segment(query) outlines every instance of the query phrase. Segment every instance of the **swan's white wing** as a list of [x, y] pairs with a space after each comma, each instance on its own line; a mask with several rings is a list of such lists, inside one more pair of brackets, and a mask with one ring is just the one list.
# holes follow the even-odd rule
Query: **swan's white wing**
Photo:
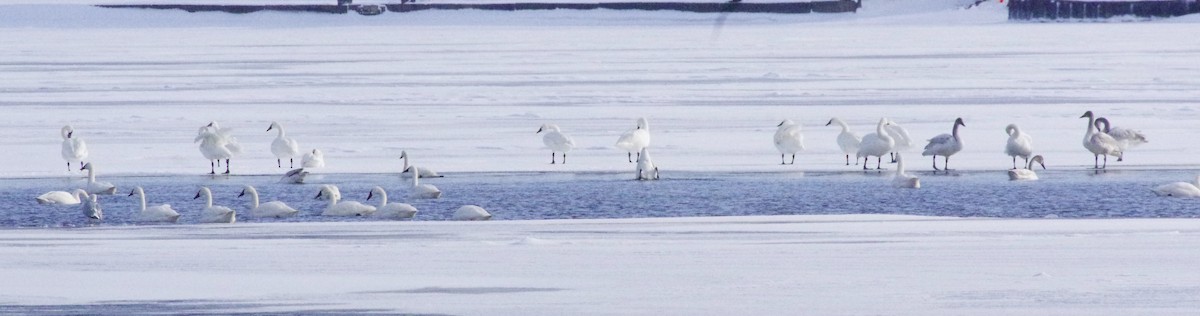
[[894, 138], [895, 143], [897, 146], [906, 148], [911, 146], [911, 139], [906, 129], [901, 126], [892, 124], [885, 126], [885, 130], [888, 134]]
[[75, 205], [80, 204], [80, 200], [70, 193], [63, 191], [50, 191], [37, 197], [36, 200], [39, 204], [48, 205]]
[[323, 154], [314, 154], [310, 152], [304, 155], [302, 159], [302, 166], [305, 168], [319, 168], [324, 167], [325, 164], [323, 160]]
[[1158, 186], [1151, 190], [1160, 196], [1183, 197], [1200, 197], [1200, 188], [1191, 183], [1183, 182], [1176, 182]]
[[159, 205], [147, 207], [146, 210], [140, 212], [138, 219], [139, 221], [154, 222], [176, 222], [181, 215], [168, 204]]
[[929, 149], [949, 144], [953, 140], [953, 136], [950, 134], [942, 134], [928, 140], [928, 144], [923, 148], [928, 151]]
[[621, 149], [632, 152], [638, 150], [638, 148], [635, 148], [633, 143], [634, 133], [638, 129], [634, 129], [626, 132], [620, 136], [618, 140], [615, 144], [615, 146]]
[[374, 215], [376, 216], [392, 218], [412, 218], [418, 211], [416, 208], [409, 204], [403, 203], [390, 203], [380, 207], [379, 207]]
[[1104, 133], [1096, 133], [1088, 140], [1094, 145], [1103, 150], [1102, 153], [1114, 156], [1122, 156], [1122, 150], [1120, 147], [1119, 142], [1112, 137]]
[[259, 207], [250, 212], [256, 217], [284, 217], [297, 214], [299, 211], [279, 201], [271, 201], [259, 205]]
[[1106, 133], [1118, 141], [1125, 142], [1131, 145], [1136, 145], [1148, 142], [1145, 135], [1139, 131], [1117, 127], [1113, 127]]
[[563, 134], [558, 132], [550, 132], [545, 135], [543, 139], [545, 144], [552, 149], [559, 150], [568, 150], [574, 147], [574, 141], [570, 138]]

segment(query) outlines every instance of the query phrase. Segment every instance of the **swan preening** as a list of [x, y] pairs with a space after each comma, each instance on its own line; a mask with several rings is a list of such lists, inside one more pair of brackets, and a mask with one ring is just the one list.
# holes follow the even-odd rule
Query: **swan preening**
[[140, 203], [139, 213], [136, 217], [136, 221], [145, 222], [169, 222], [176, 223], [181, 215], [168, 204], [163, 204], [147, 207], [146, 197], [143, 188], [138, 186], [131, 191], [128, 196], [132, 196], [137, 195]]
[[1013, 169], [1008, 171], [1009, 179], [1012, 180], [1038, 180], [1038, 177], [1033, 168], [1035, 162], [1045, 170], [1044, 160], [1041, 155], [1036, 155], [1029, 159], [1023, 169]]
[[98, 195], [111, 195], [115, 194], [116, 188], [112, 183], [107, 182], [97, 181], [94, 168], [92, 163], [85, 163], [80, 170], [88, 170], [88, 182], [85, 189], [89, 194]]
[[215, 174], [215, 166], [219, 164], [221, 159], [225, 160], [226, 169], [225, 174], [230, 174], [229, 162], [231, 158], [241, 152], [241, 146], [237, 142], [236, 138], [231, 135], [231, 130], [227, 128], [220, 128], [216, 122], [210, 122], [209, 124], [199, 128], [198, 133], [193, 142], [200, 143], [199, 150], [206, 159], [210, 161], [210, 174]]
[[796, 153], [805, 149], [802, 131], [802, 126], [789, 119], [786, 119], [777, 125], [778, 128], [774, 136], [774, 145], [781, 154], [781, 164], [790, 164], [785, 160], [786, 154], [791, 154], [791, 164], [794, 164]]
[[628, 131], [621, 135], [615, 145], [617, 147], [627, 152], [627, 158], [630, 163], [634, 162], [632, 156], [635, 152], [640, 154], [641, 150], [649, 146], [650, 142], [650, 134], [647, 118], [638, 118], [636, 127]]
[[376, 186], [369, 192], [367, 199], [368, 201], [377, 196], [379, 201], [379, 206], [376, 207], [376, 211], [373, 216], [380, 217], [401, 219], [414, 217], [418, 210], [410, 204], [402, 203], [389, 203], [388, 200], [386, 191], [382, 187]]
[[90, 195], [85, 192], [81, 194], [81, 209], [84, 216], [90, 220], [97, 221], [103, 221], [103, 212], [98, 201], [98, 196], [94, 195]]
[[417, 172], [413, 172], [411, 175], [411, 186], [410, 197], [417, 198], [426, 198], [435, 199], [440, 197], [442, 193], [437, 187], [429, 184], [421, 184]]
[[[1092, 111], [1087, 111], [1079, 118], [1088, 118], [1087, 129], [1083, 139], [1083, 146], [1094, 155], [1094, 169], [1105, 169], [1107, 164], [1107, 157], [1110, 156], [1118, 157], [1119, 161], [1123, 155], [1119, 142], [1111, 136], [1097, 130], [1095, 119]], [[1104, 156], [1104, 164], [1102, 167], [1099, 162], [1100, 156]]]
[[302, 158], [302, 168], [320, 168], [325, 167], [325, 163], [323, 153], [318, 149], [314, 149], [309, 152], [304, 154]]
[[1177, 197], [1200, 197], [1200, 176], [1197, 177], [1195, 182], [1176, 182], [1158, 186], [1152, 189], [1154, 193], [1160, 196]]
[[908, 174], [905, 171], [905, 165], [901, 153], [897, 152], [894, 157], [897, 163], [897, 169], [892, 181], [893, 186], [900, 188], [920, 188], [920, 182], [919, 178]]
[[35, 198], [38, 203], [44, 205], [75, 205], [80, 204], [82, 200], [82, 196], [87, 195], [87, 192], [82, 189], [76, 189], [70, 192], [62, 191], [51, 191], [43, 194]]
[[[840, 126], [841, 130], [836, 140], [839, 147], [845, 156], [846, 160], [846, 166], [850, 165], [849, 161], [850, 154], [857, 154], [862, 139], [857, 135], [849, 130], [848, 125], [840, 119], [836, 117], [830, 119], [826, 126], [837, 123]], [[857, 159], [854, 163], [857, 164]]]
[[481, 207], [476, 205], [465, 205], [456, 210], [452, 220], [467, 221], [480, 221], [492, 219], [492, 214], [491, 214]]
[[201, 187], [193, 199], [199, 199], [202, 195], [205, 199], [205, 206], [201, 211], [199, 222], [204, 223], [229, 223], [231, 224], [236, 222], [236, 212], [228, 207], [213, 205], [213, 199], [211, 190], [207, 187]]
[[245, 185], [243, 191], [238, 196], [239, 198], [246, 195], [250, 195], [250, 202], [249, 214], [254, 217], [263, 218], [268, 217], [281, 218], [296, 215], [299, 211], [279, 201], [273, 201], [259, 204], [259, 195], [257, 191], [253, 186]]
[[376, 211], [375, 207], [367, 205], [354, 201], [340, 201], [341, 197], [340, 191], [337, 186], [331, 185], [323, 185], [316, 196], [316, 199], [324, 199], [328, 201], [326, 206], [321, 215], [324, 216], [363, 216], [372, 214]]
[[554, 124], [543, 124], [535, 134], [538, 133], [547, 132], [543, 137], [543, 142], [552, 152], [552, 160], [551, 164], [555, 164], [555, 153], [561, 153], [563, 165], [566, 163], [566, 154], [575, 147], [574, 140], [562, 133], [560, 128]]
[[[1108, 118], [1100, 117], [1095, 119], [1095, 123], [1097, 130], [1107, 134], [1117, 141], [1117, 144], [1122, 153], [1122, 157], [1118, 157], [1118, 161], [1123, 161], [1123, 153], [1131, 147], [1146, 143], [1148, 142], [1145, 135], [1139, 131], [1117, 127], [1110, 126]], [[1099, 127], [1103, 124], [1103, 128]]]
[[1017, 169], [1016, 158], [1020, 157], [1025, 160], [1026, 165], [1030, 164], [1030, 159], [1033, 150], [1032, 145], [1032, 140], [1031, 136], [1021, 131], [1016, 124], [1010, 124], [1004, 129], [1009, 136], [1006, 144], [1005, 153], [1012, 157], [1013, 165], [1013, 169]]
[[653, 162], [648, 152], [648, 148], [643, 147], [639, 152], [636, 171], [637, 180], [659, 180], [659, 169]]
[[67, 171], [72, 171], [71, 167], [71, 163], [74, 162], [82, 164], [89, 154], [86, 143], [83, 139], [75, 136], [73, 127], [70, 125], [65, 125], [60, 131], [63, 140], [62, 145], [62, 158], [67, 162]]
[[443, 177], [435, 171], [431, 169], [414, 165], [409, 165], [409, 154], [404, 150], [402, 150], [400, 158], [403, 160], [403, 165], [402, 174], [413, 172], [417, 173], [420, 177], [424, 178], [439, 177]]
[[881, 159], [882, 155], [893, 151], [895, 141], [885, 130], [888, 120], [887, 118], [881, 118], [877, 124], [875, 133], [864, 135], [855, 156], [858, 158], [863, 158], [863, 169], [868, 170], [867, 163], [870, 156], [877, 156], [877, 170], [881, 169]]
[[266, 131], [268, 132], [276, 128], [278, 132], [276, 139], [272, 142], [271, 151], [277, 159], [277, 168], [281, 168], [281, 159], [289, 159], [289, 168], [294, 168], [294, 158], [300, 154], [299, 146], [296, 140], [290, 137], [287, 137], [284, 128], [278, 122], [272, 122]]
[[303, 168], [299, 168], [290, 170], [283, 175], [279, 181], [279, 182], [283, 183], [298, 184], [303, 184], [309, 172], [304, 170]]
[[959, 136], [959, 127], [966, 127], [961, 117], [955, 120], [951, 134], [942, 134], [930, 139], [928, 144], [924, 147], [923, 156], [932, 156], [933, 167], [934, 171], [939, 170], [936, 165], [936, 157], [940, 155], [944, 157], [944, 163], [943, 168], [948, 171], [950, 170], [948, 166], [948, 160], [950, 156], [962, 150], [962, 142]]
[[889, 118], [885, 127], [885, 131], [894, 139], [894, 143], [892, 157], [891, 159], [893, 163], [898, 163], [896, 155], [911, 148], [912, 144], [912, 140], [907, 130], [903, 127], [897, 124], [897, 123]]

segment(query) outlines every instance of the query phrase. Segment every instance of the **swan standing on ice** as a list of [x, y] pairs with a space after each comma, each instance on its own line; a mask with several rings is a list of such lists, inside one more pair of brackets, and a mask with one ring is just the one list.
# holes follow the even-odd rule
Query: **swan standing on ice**
[[94, 195], [90, 195], [85, 192], [81, 194], [81, 208], [83, 215], [91, 221], [103, 221], [103, 212], [99, 203], [98, 202], [98, 196]]
[[492, 219], [492, 214], [491, 214], [481, 207], [476, 205], [465, 205], [456, 210], [452, 220], [463, 221], [482, 221]]
[[1012, 157], [1013, 165], [1013, 170], [1017, 169], [1016, 158], [1020, 157], [1024, 159], [1026, 165], [1029, 165], [1033, 149], [1031, 136], [1021, 131], [1016, 124], [1009, 124], [1005, 130], [1009, 137], [1006, 144], [1005, 153]]
[[877, 124], [876, 133], [868, 134], [863, 137], [856, 154], [856, 158], [863, 158], [863, 169], [868, 170], [867, 163], [870, 156], [877, 156], [877, 170], [881, 170], [881, 159], [882, 155], [893, 151], [894, 143], [894, 139], [886, 132], [885, 127], [888, 121], [886, 118], [881, 118]]
[[324, 199], [328, 201], [327, 205], [321, 215], [324, 216], [363, 216], [372, 214], [376, 211], [375, 207], [367, 205], [354, 201], [340, 201], [341, 197], [340, 191], [335, 185], [323, 185], [315, 199]]
[[402, 174], [412, 172], [415, 170], [421, 178], [443, 177], [435, 171], [429, 168], [421, 167], [409, 164], [409, 155], [403, 149], [400, 157], [403, 161], [403, 165]]
[[[1139, 131], [1117, 127], [1110, 127], [1110, 123], [1108, 119], [1101, 117], [1096, 119], [1097, 130], [1102, 131], [1115, 139], [1122, 153], [1122, 157], [1118, 157], [1118, 161], [1123, 161], [1123, 154], [1128, 148], [1146, 143], [1148, 142], [1144, 134]], [[1103, 124], [1104, 128], [1100, 128], [1101, 124]]]
[[912, 140], [907, 130], [890, 119], [889, 118], [887, 123], [885, 126], [885, 130], [893, 139], [895, 144], [894, 145], [891, 160], [892, 163], [898, 163], [897, 159], [895, 158], [898, 154], [911, 148], [912, 144]]
[[788, 153], [792, 155], [790, 164], [794, 164], [795, 156], [796, 153], [805, 149], [802, 131], [802, 126], [789, 119], [786, 119], [777, 125], [778, 129], [774, 135], [774, 145], [781, 154], [781, 164], [788, 164], [784, 159]]
[[309, 173], [302, 168], [298, 168], [287, 171], [280, 179], [279, 182], [283, 183], [296, 184], [303, 184], [306, 177]]
[[[847, 167], [849, 164], [849, 158], [850, 154], [856, 154], [858, 150], [862, 140], [858, 135], [850, 131], [848, 125], [840, 119], [836, 117], [830, 119], [826, 126], [837, 123], [841, 127], [841, 131], [838, 135], [836, 140], [839, 147], [845, 155]], [[857, 160], [855, 160], [855, 164], [857, 165]]]
[[1040, 155], [1036, 155], [1028, 160], [1024, 169], [1013, 169], [1008, 171], [1008, 173], [1010, 180], [1038, 180], [1038, 177], [1033, 168], [1035, 162], [1041, 166], [1045, 171], [1044, 158]]
[[648, 152], [648, 148], [643, 147], [639, 153], [636, 172], [637, 176], [636, 180], [659, 180], [659, 169], [653, 162]]
[[555, 153], [562, 153], [563, 161], [564, 165], [566, 162], [566, 154], [576, 146], [573, 139], [563, 134], [558, 126], [554, 124], [543, 124], [535, 134], [538, 133], [547, 132], [543, 137], [543, 142], [552, 152], [552, 164], [555, 164]]
[[252, 217], [263, 218], [268, 217], [281, 218], [296, 215], [299, 211], [287, 205], [283, 202], [277, 201], [273, 201], [259, 204], [259, 195], [257, 191], [253, 186], [245, 185], [243, 190], [238, 196], [239, 198], [246, 195], [250, 195], [251, 201], [249, 212]]
[[1186, 182], [1176, 182], [1162, 185], [1155, 187], [1152, 191], [1159, 196], [1178, 197], [1200, 197], [1200, 176], [1197, 176], [1196, 181], [1192, 183]]
[[895, 158], [897, 162], [897, 168], [896, 173], [892, 181], [893, 186], [900, 188], [920, 188], [920, 179], [906, 173], [904, 163], [900, 153], [896, 153]]
[[146, 199], [144, 191], [142, 187], [138, 186], [131, 191], [128, 196], [138, 195], [140, 208], [136, 221], [143, 222], [167, 222], [176, 223], [180, 216], [181, 215], [168, 204], [163, 204], [147, 207]]
[[387, 192], [381, 187], [377, 186], [372, 189], [367, 198], [368, 201], [378, 195], [379, 205], [376, 209], [376, 213], [372, 216], [380, 217], [401, 219], [414, 217], [418, 210], [410, 204], [402, 203], [388, 203]]
[[96, 180], [95, 172], [92, 163], [85, 163], [80, 170], [88, 170], [88, 183], [85, 189], [88, 193], [95, 195], [111, 195], [115, 194], [116, 188], [112, 183], [99, 181]]
[[221, 159], [225, 159], [226, 170], [223, 174], [230, 174], [229, 160], [241, 151], [241, 147], [231, 135], [229, 129], [222, 129], [217, 126], [215, 121], [211, 123], [200, 128], [194, 142], [200, 143], [199, 150], [206, 159], [210, 161], [210, 174], [215, 174], [215, 166], [219, 164]]
[[[232, 135], [232, 128], [222, 128], [216, 121], [212, 121], [205, 126], [205, 127], [222, 137], [229, 151], [234, 155], [238, 155], [242, 153], [242, 147], [238, 141], [237, 138]], [[220, 161], [217, 161], [217, 166], [220, 167]]]
[[51, 191], [43, 194], [35, 198], [38, 203], [44, 205], [76, 205], [81, 203], [81, 196], [88, 194], [82, 189], [76, 189], [70, 192], [60, 191]]
[[949, 172], [948, 164], [948, 160], [950, 156], [962, 150], [962, 142], [959, 136], [959, 127], [966, 127], [961, 117], [955, 120], [951, 134], [942, 134], [930, 139], [928, 144], [924, 147], [923, 156], [932, 156], [933, 170], [941, 170], [936, 167], [936, 157], [940, 155], [944, 157], [944, 169]]
[[[1087, 130], [1083, 139], [1083, 146], [1094, 155], [1094, 169], [1105, 169], [1107, 164], [1107, 157], [1111, 155], [1119, 159], [1124, 155], [1117, 140], [1107, 134], [1098, 131], [1095, 122], [1093, 111], [1087, 111], [1079, 118], [1089, 118]], [[1104, 164], [1102, 167], [1099, 162], [1100, 156], [1104, 156]]]
[[272, 122], [266, 131], [268, 132], [274, 129], [278, 129], [278, 135], [272, 143], [271, 148], [272, 153], [277, 157], [277, 168], [281, 168], [281, 160], [285, 158], [289, 160], [289, 168], [294, 168], [294, 158], [300, 154], [300, 150], [297, 142], [295, 139], [286, 136], [284, 128], [276, 122]]
[[436, 199], [440, 197], [442, 193], [437, 187], [429, 184], [422, 184], [419, 182], [419, 178], [416, 172], [410, 174], [412, 179], [411, 186], [410, 197], [415, 198], [425, 198]]
[[650, 142], [650, 133], [647, 118], [638, 118], [636, 127], [622, 134], [615, 144], [615, 146], [627, 152], [627, 158], [630, 163], [634, 162], [632, 155], [636, 152], [640, 154], [641, 150], [649, 146]]
[[63, 139], [62, 146], [62, 150], [61, 154], [64, 160], [66, 160], [68, 171], [72, 171], [71, 166], [72, 161], [82, 164], [89, 154], [86, 143], [83, 139], [74, 136], [74, 130], [72, 126], [66, 125], [60, 131]]
[[199, 222], [204, 223], [227, 223], [231, 224], [236, 222], [236, 212], [228, 207], [213, 205], [213, 199], [211, 190], [207, 187], [201, 187], [193, 199], [198, 199], [203, 195], [205, 198], [205, 206], [202, 210]]
[[311, 152], [305, 153], [302, 159], [302, 168], [320, 168], [325, 167], [324, 157], [322, 152], [318, 149], [313, 149]]

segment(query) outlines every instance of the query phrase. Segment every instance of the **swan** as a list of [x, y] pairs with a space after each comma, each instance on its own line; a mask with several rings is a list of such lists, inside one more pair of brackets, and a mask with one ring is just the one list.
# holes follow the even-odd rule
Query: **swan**
[[1024, 169], [1013, 169], [1008, 171], [1009, 179], [1012, 180], [1038, 180], [1038, 177], [1033, 168], [1035, 162], [1039, 164], [1044, 170], [1046, 169], [1042, 155], [1035, 155], [1028, 161]]
[[321, 216], [359, 216], [370, 215], [376, 211], [375, 207], [367, 205], [354, 201], [339, 201], [341, 198], [340, 190], [335, 185], [323, 185], [315, 199], [326, 199], [328, 202]]
[[225, 159], [226, 167], [225, 174], [229, 174], [229, 160], [234, 154], [229, 145], [227, 140], [208, 126], [199, 128], [198, 135], [194, 138], [194, 143], [200, 143], [199, 150], [206, 159], [210, 161], [210, 174], [215, 174], [215, 166], [219, 163], [221, 159]]
[[81, 196], [88, 194], [82, 189], [76, 189], [70, 192], [60, 191], [51, 191], [43, 194], [35, 198], [38, 203], [44, 205], [76, 205], [81, 203]]
[[805, 149], [802, 131], [802, 126], [789, 119], [786, 119], [777, 125], [778, 128], [774, 135], [774, 145], [781, 154], [781, 164], [788, 164], [783, 160], [788, 153], [792, 155], [791, 164], [794, 164], [795, 156], [796, 153]]
[[634, 162], [632, 156], [634, 152], [638, 152], [640, 155], [640, 150], [650, 145], [650, 133], [647, 118], [638, 118], [636, 127], [622, 134], [615, 144], [616, 147], [627, 152], [627, 157], [629, 162]]
[[401, 219], [414, 217], [418, 210], [410, 204], [402, 203], [388, 203], [387, 195], [385, 190], [381, 187], [377, 186], [372, 189], [366, 200], [370, 200], [374, 197], [378, 195], [379, 205], [376, 209], [374, 216], [390, 218], [396, 218]]
[[321, 168], [325, 166], [324, 157], [322, 152], [318, 149], [313, 149], [310, 153], [305, 153], [302, 159], [302, 168]]
[[1159, 196], [1180, 197], [1200, 197], [1200, 176], [1197, 176], [1196, 182], [1192, 183], [1186, 182], [1177, 182], [1161, 185], [1151, 190]]
[[648, 152], [648, 148], [643, 147], [639, 153], [636, 172], [637, 180], [659, 180], [659, 169], [653, 162]]
[[[1095, 122], [1093, 111], [1087, 111], [1079, 118], [1089, 118], [1087, 130], [1083, 139], [1083, 146], [1094, 155], [1094, 169], [1105, 169], [1107, 164], [1107, 157], [1111, 155], [1119, 159], [1123, 156], [1123, 152], [1120, 148], [1118, 141], [1109, 135], [1098, 131]], [[1099, 163], [1100, 156], [1104, 156], [1104, 163], [1103, 168]]]
[[100, 181], [96, 181], [95, 171], [92, 163], [85, 163], [80, 170], [88, 170], [88, 183], [85, 189], [88, 193], [95, 195], [111, 195], [115, 194], [116, 188], [112, 183]]
[[414, 170], [419, 173], [419, 176], [424, 178], [439, 177], [443, 177], [435, 171], [431, 169], [423, 167], [419, 167], [414, 165], [409, 165], [409, 156], [406, 151], [402, 150], [401, 154], [400, 159], [403, 159], [403, 165], [402, 174], [411, 172]]
[[[1102, 131], [1115, 139], [1122, 153], [1124, 153], [1128, 148], [1146, 143], [1148, 142], [1144, 134], [1139, 131], [1117, 127], [1110, 127], [1109, 119], [1102, 117], [1096, 119], [1095, 123], [1098, 130]], [[1118, 161], [1123, 161], [1123, 156], [1118, 157]], [[1102, 123], [1105, 128], [1099, 128]]]
[[920, 188], [920, 182], [919, 178], [908, 174], [905, 171], [903, 159], [900, 153], [896, 153], [895, 156], [897, 163], [897, 169], [894, 177], [892, 181], [893, 186], [900, 188]]
[[243, 190], [238, 196], [239, 198], [246, 195], [250, 195], [251, 201], [249, 212], [251, 216], [259, 218], [271, 217], [280, 218], [296, 215], [299, 211], [279, 201], [273, 201], [259, 204], [259, 195], [257, 191], [253, 186], [245, 185]]
[[86, 143], [83, 139], [74, 136], [74, 128], [70, 125], [65, 125], [60, 131], [63, 139], [61, 155], [66, 162], [68, 171], [71, 171], [71, 163], [76, 162], [82, 164], [89, 154]]
[[1021, 131], [1016, 124], [1010, 124], [1004, 129], [1009, 136], [1006, 146], [1005, 151], [1006, 154], [1012, 157], [1013, 165], [1013, 170], [1017, 169], [1016, 158], [1020, 157], [1025, 160], [1027, 166], [1030, 162], [1030, 157], [1032, 154], [1032, 140], [1031, 136]]
[[131, 191], [128, 196], [138, 195], [140, 203], [140, 210], [136, 220], [142, 222], [167, 222], [176, 223], [180, 216], [181, 215], [168, 204], [163, 204], [147, 207], [146, 199], [144, 191], [142, 187], [138, 186]]
[[[857, 153], [862, 140], [858, 135], [850, 131], [848, 125], [840, 119], [836, 117], [830, 119], [826, 126], [837, 123], [841, 127], [841, 131], [838, 135], [836, 140], [839, 147], [845, 155], [847, 167], [849, 164], [849, 156], [853, 153]], [[855, 163], [857, 166], [857, 159]]]
[[202, 223], [227, 223], [231, 224], [236, 222], [236, 212], [228, 207], [213, 205], [213, 199], [211, 190], [207, 187], [201, 187], [193, 199], [198, 199], [203, 195], [205, 198], [205, 206], [201, 213], [201, 217], [199, 221]]
[[562, 153], [563, 161], [564, 165], [566, 162], [566, 153], [573, 149], [575, 146], [574, 140], [562, 133], [559, 127], [554, 124], [543, 124], [535, 134], [538, 133], [547, 132], [543, 137], [543, 143], [552, 150], [552, 164], [555, 164], [555, 153]]
[[103, 221], [103, 212], [98, 200], [98, 196], [94, 195], [90, 195], [85, 192], [81, 194], [81, 207], [83, 215], [91, 221]]
[[437, 187], [429, 184], [420, 184], [418, 176], [416, 172], [411, 173], [412, 177], [410, 197], [415, 198], [429, 198], [436, 199], [440, 197], [442, 193]]
[[294, 168], [294, 158], [300, 154], [300, 152], [297, 141], [295, 139], [286, 136], [284, 128], [276, 122], [272, 122], [266, 131], [268, 132], [274, 129], [278, 129], [278, 134], [272, 143], [271, 147], [271, 151], [277, 158], [277, 168], [281, 168], [281, 160], [285, 158], [289, 159], [289, 168]]
[[899, 153], [905, 151], [911, 148], [912, 144], [912, 140], [907, 130], [903, 127], [897, 124], [889, 118], [886, 126], [885, 124], [885, 131], [893, 138], [895, 143], [893, 149], [892, 162], [897, 164], [897, 159], [894, 157]]
[[302, 168], [299, 168], [290, 170], [283, 175], [279, 181], [279, 182], [284, 183], [299, 184], [303, 184], [306, 177], [309, 173]]
[[[224, 139], [226, 148], [234, 155], [238, 155], [242, 153], [242, 147], [236, 138], [237, 137], [232, 136], [232, 128], [221, 128], [218, 123], [214, 121], [210, 121], [205, 127], [217, 134]], [[217, 163], [219, 167], [220, 162]]]
[[944, 157], [944, 169], [949, 171], [948, 164], [948, 160], [950, 156], [962, 150], [962, 142], [958, 132], [960, 127], [966, 127], [961, 117], [955, 120], [951, 134], [942, 134], [928, 140], [928, 144], [924, 147], [923, 156], [932, 156], [933, 166], [934, 171], [939, 170], [936, 166], [936, 157], [940, 155]]
[[491, 214], [481, 207], [476, 205], [465, 205], [456, 210], [452, 220], [465, 221], [482, 221], [492, 219], [492, 214]]
[[863, 158], [863, 169], [867, 171], [867, 162], [870, 156], [877, 156], [877, 170], [881, 168], [881, 159], [882, 155], [893, 151], [895, 141], [885, 130], [888, 120], [885, 118], [881, 118], [876, 127], [876, 133], [868, 134], [864, 136], [856, 153], [856, 158]]

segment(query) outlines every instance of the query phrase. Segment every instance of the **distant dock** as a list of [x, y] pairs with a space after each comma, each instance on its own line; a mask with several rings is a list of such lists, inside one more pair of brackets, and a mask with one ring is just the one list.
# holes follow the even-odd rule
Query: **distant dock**
[[762, 2], [725, 1], [703, 2], [608, 2], [586, 3], [553, 2], [539, 3], [431, 3], [316, 5], [201, 5], [187, 4], [97, 5], [106, 8], [125, 8], [175, 10], [181, 10], [189, 12], [221, 12], [241, 14], [265, 11], [345, 14], [353, 12], [364, 15], [375, 15], [391, 12], [397, 13], [432, 10], [458, 10], [469, 9], [495, 11], [560, 10], [593, 10], [600, 9], [619, 10], [674, 11], [706, 13], [735, 12], [796, 14], [819, 13], [854, 13], [861, 5], [861, 1], [841, 0], [828, 1]]

